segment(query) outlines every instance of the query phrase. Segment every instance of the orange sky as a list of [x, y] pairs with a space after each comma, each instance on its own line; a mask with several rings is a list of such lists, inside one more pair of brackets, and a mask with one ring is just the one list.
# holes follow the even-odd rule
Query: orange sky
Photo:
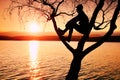
[[[30, 26], [30, 23], [31, 25], [35, 24], [36, 25], [37, 24], [37, 26], [40, 26], [38, 27], [38, 30], [40, 33], [41, 31], [46, 31], [47, 32], [47, 31], [52, 31], [53, 32], [54, 30], [52, 26], [49, 26], [53, 24], [50, 24], [50, 22], [48, 22], [48, 24], [43, 24], [42, 22], [37, 22], [37, 20], [33, 19], [33, 17], [31, 17], [31, 19], [27, 22], [25, 24], [19, 22], [19, 19], [17, 13], [14, 13], [14, 15], [11, 16], [11, 19], [10, 16], [8, 16], [8, 14], [4, 13], [7, 7], [7, 9], [10, 3], [10, 1], [9, 0], [0, 0], [0, 32], [9, 32], [10, 31], [11, 32], [11, 31], [31, 31], [29, 27], [32, 27]], [[120, 24], [118, 23], [120, 21], [120, 19], [117, 20], [118, 28], [116, 29], [116, 31], [120, 31], [120, 27], [119, 28]], [[31, 22], [33, 22], [36, 21], [36, 23], [31, 24]], [[60, 25], [60, 27], [64, 25]], [[46, 27], [45, 25], [47, 25]], [[32, 29], [32, 28], [31, 28]], [[45, 29], [45, 30], [44, 30]]]
[[[10, 3], [10, 0], [0, 0], [0, 32], [18, 31], [29, 32], [36, 32], [34, 31], [39, 32], [48, 32], [52, 31], [53, 33], [54, 30], [52, 26], [49, 25], [52, 25], [50, 21], [45, 23], [44, 25], [43, 23], [40, 19], [40, 21], [37, 19], [36, 18], [38, 15], [36, 14], [37, 15], [33, 14], [35, 15], [30, 15], [28, 18], [30, 19], [27, 20], [26, 18], [26, 21], [20, 22], [20, 17], [18, 17], [17, 11], [13, 11], [13, 15], [11, 16], [6, 12], [8, 7], [9, 7]], [[35, 27], [37, 29], [34, 29]], [[37, 16], [35, 17], [33, 16]], [[34, 28], [32, 28], [33, 26]]]
[[0, 31], [17, 31], [19, 29], [19, 25], [18, 21], [15, 20], [17, 19], [10, 19], [10, 17], [6, 14], [5, 13], [6, 8], [8, 8], [10, 1], [8, 0], [0, 0]]

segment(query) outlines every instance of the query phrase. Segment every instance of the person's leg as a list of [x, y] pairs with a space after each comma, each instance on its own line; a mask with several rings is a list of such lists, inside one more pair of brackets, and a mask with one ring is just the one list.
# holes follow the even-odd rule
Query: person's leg
[[61, 30], [59, 27], [58, 30], [61, 35], [63, 35], [68, 31], [70, 27], [67, 25], [66, 25], [64, 30]]
[[59, 34], [64, 35], [65, 31], [60, 29], [59, 27], [58, 30]]
[[69, 43], [71, 41], [72, 33], [73, 33], [73, 29], [72, 26], [69, 30], [69, 34], [67, 40]]
[[67, 32], [68, 28], [66, 27], [63, 31], [63, 33]]
[[74, 29], [79, 32], [80, 31], [80, 27], [82, 26], [76, 24], [75, 26], [74, 24]]

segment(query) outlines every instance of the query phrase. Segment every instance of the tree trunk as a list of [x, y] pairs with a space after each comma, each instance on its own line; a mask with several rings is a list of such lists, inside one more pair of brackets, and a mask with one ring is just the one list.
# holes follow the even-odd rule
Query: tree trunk
[[81, 65], [82, 57], [80, 57], [80, 54], [75, 54], [75, 56], [73, 56], [73, 59], [68, 73], [66, 77], [66, 80], [77, 80], [78, 78], [78, 74], [81, 68]]

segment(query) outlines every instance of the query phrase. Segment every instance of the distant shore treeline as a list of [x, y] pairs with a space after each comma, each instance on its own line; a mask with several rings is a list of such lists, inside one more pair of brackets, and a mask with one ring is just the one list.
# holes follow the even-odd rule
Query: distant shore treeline
[[[33, 40], [46, 41], [59, 41], [59, 38], [56, 36], [16, 36], [12, 37], [8, 36], [0, 36], [0, 40]], [[110, 38], [105, 41], [107, 42], [120, 42], [120, 36], [111, 36]], [[102, 37], [91, 37], [87, 40], [90, 41], [97, 41]], [[82, 37], [79, 36], [73, 36], [72, 41], [77, 41]]]

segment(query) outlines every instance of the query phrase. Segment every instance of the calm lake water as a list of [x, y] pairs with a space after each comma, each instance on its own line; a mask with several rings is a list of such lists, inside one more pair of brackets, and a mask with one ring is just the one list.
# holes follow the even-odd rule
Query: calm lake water
[[[72, 59], [72, 55], [61, 42], [57, 41], [0, 41], [0, 80], [11, 80], [15, 79], [20, 80], [64, 80], [67, 73], [69, 69], [70, 63]], [[111, 43], [109, 42], [107, 42], [95, 50], [93, 51], [85, 57], [82, 63], [82, 68], [79, 74], [79, 80], [120, 80], [120, 43], [115, 42]], [[76, 47], [77, 42], [73, 42], [70, 44], [74, 47]], [[87, 42], [85, 46], [86, 47], [94, 43], [92, 42]]]

